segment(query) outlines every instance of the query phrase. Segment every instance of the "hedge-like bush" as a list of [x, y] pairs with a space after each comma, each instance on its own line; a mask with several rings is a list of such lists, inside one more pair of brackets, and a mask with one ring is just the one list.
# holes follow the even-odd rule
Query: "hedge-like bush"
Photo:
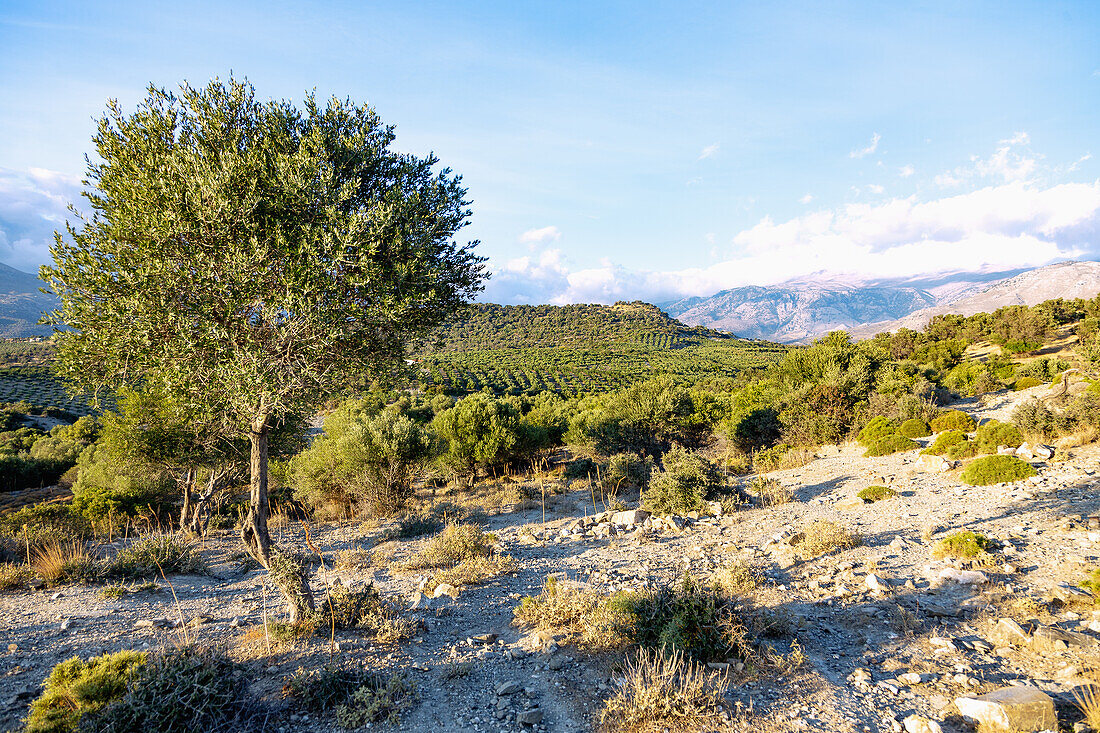
[[889, 487], [880, 485], [876, 485], [867, 487], [858, 492], [857, 496], [866, 503], [871, 503], [895, 497], [897, 496], [897, 492]]
[[1001, 455], [995, 455], [979, 458], [967, 465], [962, 474], [961, 479], [964, 483], [974, 486], [985, 486], [1000, 483], [1017, 481], [1037, 475], [1036, 470], [1029, 464], [1013, 456]]
[[897, 432], [898, 428], [897, 423], [882, 416], [876, 416], [870, 420], [864, 428], [859, 433], [857, 437], [858, 442], [863, 445], [868, 447], [885, 437], [893, 435]]
[[936, 433], [947, 430], [956, 430], [966, 433], [973, 432], [976, 426], [976, 421], [971, 416], [964, 412], [959, 410], [950, 410], [942, 413], [933, 419], [930, 424], [932, 430]]
[[975, 439], [978, 449], [984, 452], [993, 453], [1001, 446], [1019, 447], [1023, 443], [1023, 438], [1020, 432], [1014, 425], [996, 420], [992, 420], [978, 427]]
[[946, 456], [951, 447], [968, 442], [966, 434], [958, 430], [946, 430], [937, 434], [936, 438], [933, 443], [922, 452], [922, 454]]
[[918, 418], [913, 418], [903, 422], [898, 429], [898, 433], [903, 436], [911, 439], [921, 437], [925, 437], [931, 435], [931, 430], [928, 424]]
[[1017, 379], [1013, 387], [1013, 391], [1019, 391], [1041, 385], [1044, 382], [1034, 377], [1022, 377]]
[[877, 457], [918, 448], [919, 446], [916, 442], [903, 436], [894, 434], [883, 437], [871, 444], [863, 456], [867, 457]]

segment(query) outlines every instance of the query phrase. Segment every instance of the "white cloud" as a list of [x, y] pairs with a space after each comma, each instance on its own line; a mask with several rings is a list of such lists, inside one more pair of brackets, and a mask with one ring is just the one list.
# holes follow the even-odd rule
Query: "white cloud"
[[703, 148], [698, 157], [697, 160], [702, 160], [708, 158], [712, 156], [718, 151], [719, 147], [719, 143], [714, 143]]
[[872, 136], [870, 144], [866, 147], [861, 149], [850, 151], [850, 158], [862, 158], [875, 152], [882, 137], [876, 132]]
[[1077, 170], [1081, 164], [1091, 159], [1092, 157], [1091, 153], [1087, 153], [1081, 157], [1067, 168], [1067, 171], [1070, 172]]
[[880, 194], [884, 193], [885, 188], [881, 185], [875, 184], [869, 184], [868, 188], [871, 192], [876, 194]]
[[915, 172], [915, 168], [911, 165], [905, 165], [899, 169], [899, 176], [903, 178], [911, 177]]
[[1010, 138], [999, 141], [999, 146], [990, 157], [971, 156], [970, 165], [960, 166], [936, 176], [935, 183], [943, 188], [957, 188], [970, 181], [985, 179], [992, 179], [1005, 182], [1030, 180], [1036, 172], [1041, 157], [1024, 150], [1030, 143], [1029, 135], [1025, 132], [1017, 132]]
[[30, 272], [36, 272], [39, 265], [50, 260], [49, 247], [53, 243], [54, 231], [64, 231], [66, 221], [76, 218], [68, 211], [68, 204], [81, 204], [80, 193], [81, 187], [79, 179], [59, 172], [38, 168], [23, 170], [0, 168], [0, 260], [13, 267]]
[[799, 199], [799, 202], [803, 204], [807, 204], [811, 203], [814, 199], [814, 195], [807, 193]]
[[519, 238], [519, 242], [527, 244], [537, 244], [560, 239], [561, 233], [556, 226], [551, 225], [545, 227], [527, 230]]
[[767, 285], [809, 275], [866, 279], [903, 278], [963, 271], [996, 271], [1036, 266], [1063, 259], [1100, 258], [1100, 183], [1067, 183], [1044, 188], [1022, 181], [1013, 181], [926, 202], [913, 196], [872, 203], [850, 204], [835, 210], [818, 210], [779, 223], [767, 217], [736, 235], [718, 263], [707, 267], [664, 272], [632, 270], [606, 262], [595, 268], [574, 269], [558, 250], [546, 250], [536, 257], [510, 261], [490, 282], [485, 299], [497, 302], [609, 302], [619, 299], [671, 300], [688, 295], [709, 295], [720, 290], [748, 284]]

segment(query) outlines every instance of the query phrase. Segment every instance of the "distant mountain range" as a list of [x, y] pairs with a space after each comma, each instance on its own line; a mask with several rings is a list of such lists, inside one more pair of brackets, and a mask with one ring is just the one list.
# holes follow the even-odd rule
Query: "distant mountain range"
[[40, 292], [43, 283], [35, 276], [0, 263], [0, 338], [40, 336], [49, 336], [52, 332], [52, 327], [37, 324], [44, 312], [55, 309], [58, 303], [54, 296]]
[[[832, 280], [800, 280], [767, 287], [749, 286], [725, 290], [708, 297], [695, 296], [657, 305], [672, 317], [689, 326], [701, 326], [749, 338], [788, 343], [803, 343], [833, 330], [844, 329], [857, 338], [867, 338], [879, 332], [901, 328], [921, 329], [934, 315], [945, 313], [973, 314], [1015, 304], [1033, 305], [1052, 298], [1091, 298], [1100, 293], [1100, 262], [1063, 262], [1031, 270], [983, 274], [959, 273], [934, 280], [855, 284]], [[0, 263], [0, 337], [48, 336], [52, 328], [36, 323], [44, 312], [56, 308], [56, 297], [39, 292], [42, 283], [34, 276]]]
[[790, 343], [805, 342], [832, 330], [845, 329], [858, 339], [871, 336], [878, 332], [906, 327], [919, 330], [935, 315], [945, 313], [975, 314], [1014, 304], [1033, 305], [1052, 298], [1091, 298], [1100, 293], [1100, 262], [1064, 262], [1026, 271], [980, 275], [963, 273], [935, 281], [901, 284], [855, 285], [832, 281], [801, 281], [766, 287], [744, 287], [727, 290], [706, 298], [693, 297], [661, 305], [669, 315], [689, 325], [698, 325], [730, 332], [743, 337]]

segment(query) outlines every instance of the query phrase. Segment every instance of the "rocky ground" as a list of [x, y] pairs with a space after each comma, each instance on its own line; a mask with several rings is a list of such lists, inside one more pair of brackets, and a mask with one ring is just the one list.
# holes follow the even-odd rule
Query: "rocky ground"
[[[916, 451], [870, 460], [853, 444], [822, 451], [816, 461], [771, 475], [794, 490], [795, 501], [767, 508], [750, 506], [712, 518], [619, 525], [590, 519], [601, 511], [585, 486], [553, 498], [544, 519], [541, 506], [492, 514], [484, 524], [518, 562], [518, 571], [406, 612], [422, 621], [415, 638], [383, 646], [352, 632], [267, 646], [261, 622], [280, 613], [263, 571], [247, 568], [232, 532], [215, 533], [200, 548], [212, 575], [161, 580], [160, 589], [105, 601], [96, 586], [74, 586], [0, 595], [0, 729], [15, 729], [50, 668], [64, 658], [198, 641], [223, 645], [254, 669], [258, 691], [278, 702], [282, 684], [295, 670], [355, 659], [379, 671], [404, 673], [416, 682], [420, 701], [394, 728], [412, 731], [593, 730], [600, 705], [616, 685], [617, 666], [513, 625], [513, 608], [553, 575], [603, 591], [673, 582], [687, 571], [701, 579], [736, 560], [757, 565], [766, 580], [750, 600], [782, 623], [774, 643], [784, 652], [799, 647], [806, 661], [788, 674], [743, 680], [732, 674], [731, 698], [752, 722], [745, 730], [880, 731], [969, 731], [955, 700], [1014, 684], [1043, 691], [1055, 701], [1065, 731], [1079, 719], [1072, 696], [1097, 657], [1100, 616], [1073, 586], [1100, 563], [1100, 528], [1087, 519], [1100, 511], [1096, 488], [1100, 446], [1074, 448], [1066, 460], [1037, 464], [1039, 477], [1015, 484], [976, 488], [962, 485], [956, 471], [929, 474], [916, 469]], [[369, 583], [408, 606], [423, 576], [395, 569], [427, 540], [377, 543], [386, 528], [336, 523], [310, 526], [310, 539], [327, 560], [311, 581], [318, 596], [337, 579], [355, 589]], [[812, 560], [801, 560], [789, 541], [816, 519], [833, 520], [861, 533], [862, 545]], [[930, 556], [934, 541], [957, 529], [977, 530], [998, 543], [993, 559], [978, 569]], [[334, 730], [333, 721], [275, 711], [268, 728], [281, 733]], [[1005, 418], [1022, 394], [961, 406], [978, 418]], [[367, 567], [336, 566], [338, 553], [366, 548], [391, 561]], [[888, 484], [899, 496], [869, 505], [853, 498], [860, 488]], [[274, 533], [278, 543], [305, 548], [305, 527], [294, 522]]]

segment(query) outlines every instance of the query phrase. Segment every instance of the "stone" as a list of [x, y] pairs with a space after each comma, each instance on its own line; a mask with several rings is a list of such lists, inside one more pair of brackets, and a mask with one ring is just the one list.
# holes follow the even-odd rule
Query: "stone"
[[1093, 600], [1093, 595], [1081, 588], [1066, 583], [1062, 583], [1052, 588], [1051, 593], [1052, 597], [1067, 603], [1074, 602], [1084, 602], [1091, 603]]
[[487, 633], [485, 634], [480, 634], [470, 637], [473, 644], [482, 645], [490, 645], [496, 642], [498, 635], [494, 633]]
[[869, 686], [872, 678], [871, 674], [867, 669], [861, 668], [857, 668], [847, 678], [848, 682], [853, 686], [861, 689]]
[[191, 618], [187, 626], [194, 627], [205, 625], [210, 623], [214, 620], [211, 616], [205, 615], [199, 615]]
[[923, 683], [923, 678], [921, 674], [912, 672], [907, 673], [904, 673], [898, 676], [898, 680], [908, 685], [915, 685]]
[[942, 473], [951, 470], [954, 466], [953, 462], [941, 456], [925, 455], [920, 455], [914, 463], [914, 468], [918, 471], [929, 473]]
[[1007, 618], [1001, 618], [991, 632], [990, 637], [996, 644], [1004, 646], [1027, 647], [1031, 641], [1029, 634], [1014, 620]]
[[1091, 647], [1096, 645], [1096, 640], [1089, 635], [1048, 626], [1038, 626], [1032, 634], [1030, 646], [1034, 651], [1048, 651], [1071, 647]]
[[498, 696], [508, 696], [520, 691], [522, 687], [518, 682], [512, 681], [506, 681], [497, 685], [495, 689]]
[[942, 733], [942, 728], [937, 722], [916, 714], [911, 714], [904, 719], [902, 724], [906, 733]]
[[552, 655], [548, 663], [549, 670], [558, 671], [564, 668], [571, 660], [564, 655]]
[[1037, 688], [1020, 685], [1002, 688], [976, 697], [963, 696], [956, 699], [955, 703], [962, 716], [994, 731], [1011, 731], [1022, 733], [1057, 729], [1058, 723], [1052, 698]]
[[857, 496], [844, 497], [835, 503], [835, 508], [842, 510], [847, 510], [861, 508], [865, 506], [866, 502], [861, 498]]
[[612, 523], [621, 526], [630, 526], [643, 523], [651, 515], [647, 511], [639, 509], [616, 512], [611, 519]]
[[525, 725], [536, 725], [542, 721], [543, 713], [541, 709], [536, 707], [517, 713], [516, 718], [517, 723]]
[[453, 599], [458, 597], [460, 591], [454, 586], [447, 583], [440, 583], [434, 590], [432, 594], [432, 599], [437, 599], [445, 595]]
[[865, 584], [868, 589], [873, 592], [885, 593], [890, 589], [890, 585], [885, 581], [873, 573], [866, 576], [865, 580]]
[[942, 570], [938, 573], [937, 578], [938, 582], [952, 581], [962, 585], [978, 585], [990, 582], [988, 576], [979, 571], [971, 570], [960, 570], [956, 568], [949, 567]]

